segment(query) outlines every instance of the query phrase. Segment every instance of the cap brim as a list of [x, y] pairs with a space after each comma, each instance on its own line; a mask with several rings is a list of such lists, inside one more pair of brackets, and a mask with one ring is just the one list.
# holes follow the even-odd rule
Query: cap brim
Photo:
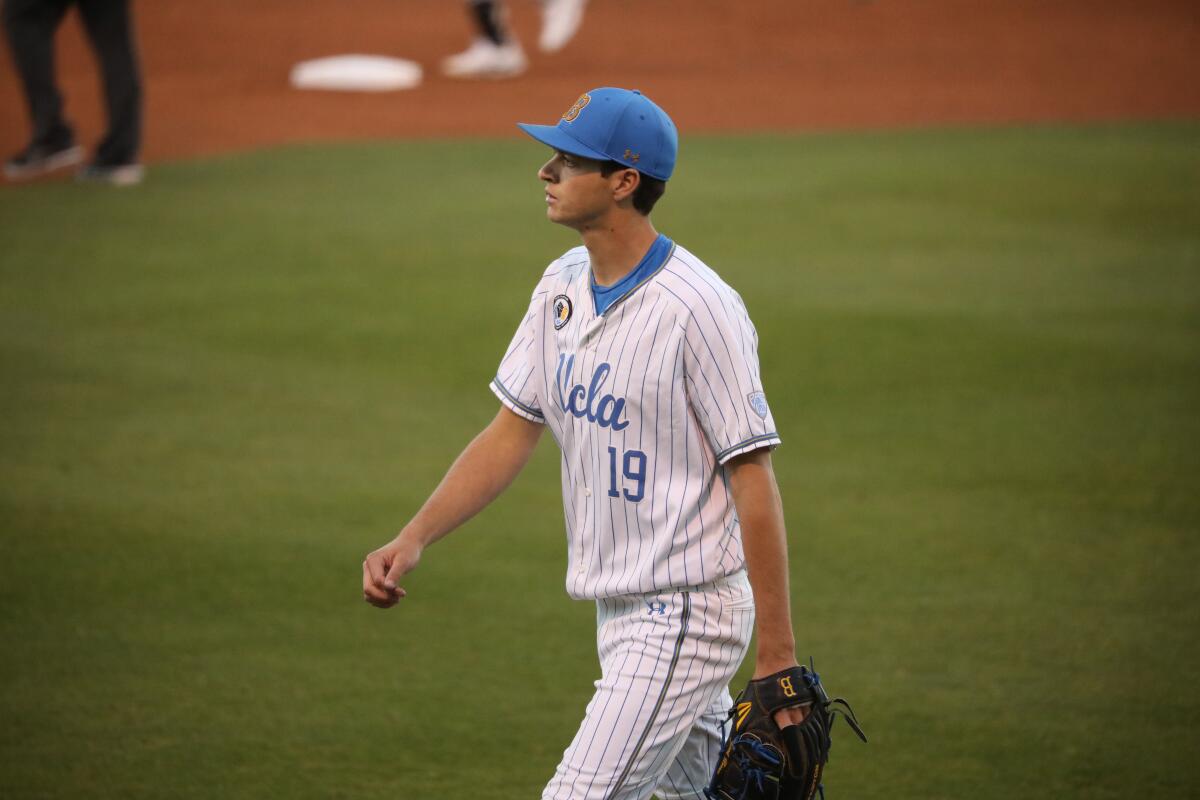
[[556, 150], [570, 154], [601, 161], [610, 161], [610, 156], [584, 145], [558, 127], [554, 126], [518, 123], [519, 128], [534, 139]]

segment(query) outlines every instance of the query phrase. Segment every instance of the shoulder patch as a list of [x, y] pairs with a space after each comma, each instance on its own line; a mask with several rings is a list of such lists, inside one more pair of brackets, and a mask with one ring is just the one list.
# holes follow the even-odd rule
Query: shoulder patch
[[564, 294], [560, 294], [553, 299], [554, 329], [559, 330], [565, 326], [572, 316], [573, 308], [570, 298]]
[[764, 391], [750, 393], [747, 397], [749, 404], [753, 411], [761, 418], [765, 419], [769, 411]]

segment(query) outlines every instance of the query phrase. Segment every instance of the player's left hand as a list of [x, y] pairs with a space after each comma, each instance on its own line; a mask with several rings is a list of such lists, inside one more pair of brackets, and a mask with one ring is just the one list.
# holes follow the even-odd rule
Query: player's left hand
[[[787, 657], [772, 659], [760, 652], [756, 661], [756, 668], [752, 678], [756, 680], [798, 666], [798, 661], [793, 657]], [[811, 705], [805, 705], [780, 709], [772, 716], [779, 728], [801, 724], [809, 713]]]
[[781, 729], [788, 726], [801, 724], [808, 715], [811, 705], [807, 706], [795, 707], [782, 709], [775, 713], [773, 718], [776, 723]]

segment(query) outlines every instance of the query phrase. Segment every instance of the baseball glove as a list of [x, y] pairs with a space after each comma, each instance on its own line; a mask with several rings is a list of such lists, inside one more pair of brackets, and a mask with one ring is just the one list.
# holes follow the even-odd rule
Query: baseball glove
[[[815, 670], [805, 666], [797, 666], [749, 683], [736, 700], [730, 713], [717, 767], [704, 795], [711, 800], [810, 800], [819, 793], [824, 798], [821, 776], [831, 748], [830, 729], [840, 710], [849, 725], [863, 742], [868, 741], [848, 703], [840, 698], [830, 700]], [[773, 716], [781, 709], [808, 705], [809, 711], [803, 722], [780, 729]]]

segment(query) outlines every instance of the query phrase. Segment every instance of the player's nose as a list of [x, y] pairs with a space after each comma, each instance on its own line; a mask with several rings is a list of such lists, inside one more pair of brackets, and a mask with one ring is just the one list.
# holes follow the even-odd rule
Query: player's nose
[[537, 174], [539, 179], [549, 183], [554, 183], [557, 179], [557, 173], [552, 169], [555, 163], [555, 159], [551, 159], [540, 167]]

